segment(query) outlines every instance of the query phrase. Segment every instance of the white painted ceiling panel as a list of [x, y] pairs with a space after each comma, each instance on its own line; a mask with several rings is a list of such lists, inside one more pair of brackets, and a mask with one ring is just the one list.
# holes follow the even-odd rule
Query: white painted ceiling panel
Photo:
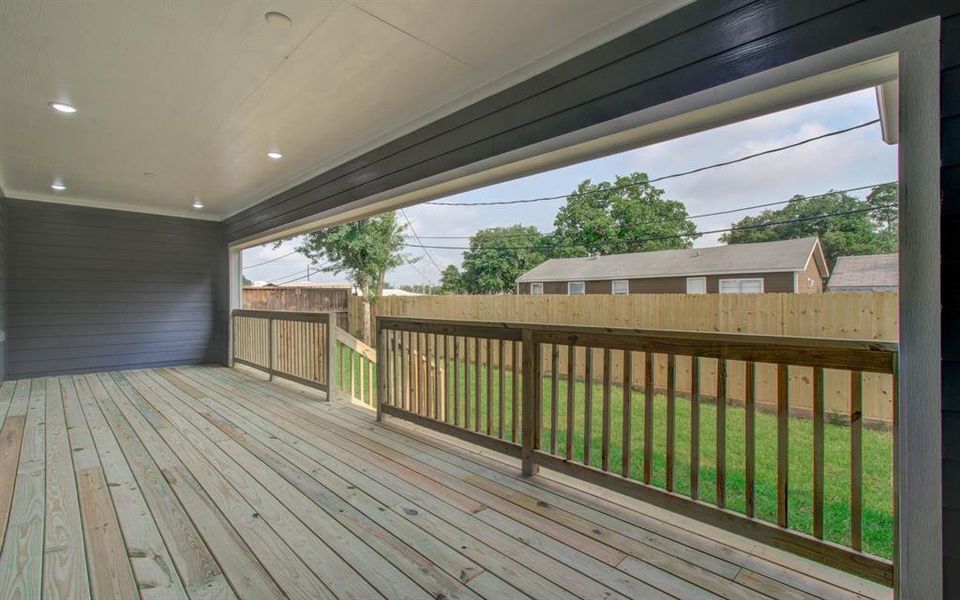
[[[76, 2], [0, 0], [0, 184], [7, 196], [219, 219], [595, 46], [683, 5], [689, 0], [365, 0], [190, 2], [149, 0]], [[276, 10], [292, 18], [287, 28], [269, 24], [263, 15]], [[79, 112], [68, 116], [49, 109], [52, 100], [74, 104]], [[53, 180], [62, 180], [68, 189], [58, 194], [49, 189]], [[285, 158], [272, 162], [264, 153], [278, 149]], [[201, 212], [189, 208], [195, 197], [206, 205]]]

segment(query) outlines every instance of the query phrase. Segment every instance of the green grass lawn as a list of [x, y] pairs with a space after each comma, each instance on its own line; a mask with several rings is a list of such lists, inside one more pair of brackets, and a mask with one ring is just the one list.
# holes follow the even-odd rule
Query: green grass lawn
[[[863, 429], [863, 551], [890, 559], [893, 551], [892, 474], [893, 440], [891, 432]], [[828, 540], [847, 545], [850, 540], [850, 427], [828, 422], [825, 426], [824, 536]], [[813, 425], [810, 419], [789, 418], [789, 528], [812, 534], [813, 508]], [[776, 490], [777, 422], [774, 414], [756, 411], [755, 517], [774, 523], [776, 519]], [[745, 410], [729, 404], [726, 411], [726, 507], [743, 513], [745, 507]], [[699, 498], [712, 504], [716, 496], [716, 406], [707, 400], [700, 405]], [[687, 496], [690, 492], [690, 454], [691, 402], [685, 398], [676, 398], [675, 490]], [[542, 449], [549, 450], [555, 433], [557, 455], [566, 455], [567, 381], [558, 381], [557, 397], [558, 427], [554, 433], [551, 427], [551, 379], [545, 376], [543, 383]], [[664, 489], [666, 483], [666, 444], [667, 400], [662, 394], [654, 397], [652, 483]], [[643, 451], [644, 391], [632, 391], [630, 477], [643, 480]], [[620, 473], [623, 413], [623, 388], [614, 384], [611, 394], [610, 470]], [[476, 410], [476, 368], [465, 369], [461, 362], [459, 424], [473, 430]], [[497, 370], [493, 373], [491, 434], [510, 440], [512, 374], [506, 370], [503, 383], [505, 392], [504, 431], [499, 433], [499, 384]], [[591, 465], [601, 467], [602, 411], [603, 385], [593, 384]], [[574, 459], [583, 461], [584, 399], [585, 383], [577, 380], [574, 390]], [[480, 367], [480, 430], [486, 432], [487, 415], [486, 368]], [[447, 381], [453, 401], [453, 363], [447, 368]], [[466, 410], [465, 386], [471, 404]], [[453, 407], [447, 409], [452, 420]]]

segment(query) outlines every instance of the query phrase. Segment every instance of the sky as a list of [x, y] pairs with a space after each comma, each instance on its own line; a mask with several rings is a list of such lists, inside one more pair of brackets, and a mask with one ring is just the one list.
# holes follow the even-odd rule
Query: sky
[[[487, 202], [560, 195], [572, 192], [582, 180], [611, 181], [617, 176], [641, 170], [653, 178], [733, 159], [879, 118], [874, 92], [871, 88], [703, 132], [440, 199], [445, 202]], [[896, 180], [897, 176], [897, 146], [883, 143], [879, 123], [851, 132], [736, 164], [656, 183], [666, 192], [665, 198], [684, 202], [690, 215], [786, 200], [797, 194], [810, 195]], [[519, 224], [535, 226], [544, 233], [552, 230], [554, 217], [563, 199], [522, 205], [494, 206], [439, 206], [428, 203], [406, 208], [404, 212], [425, 245], [467, 246], [471, 234], [482, 228]], [[391, 271], [386, 278], [391, 286], [439, 283], [439, 270], [450, 264], [460, 265], [462, 250], [426, 250], [410, 247], [405, 252], [419, 260]], [[260, 266], [245, 268], [245, 276], [252, 281], [281, 281], [304, 276], [308, 261], [298, 253]], [[288, 240], [275, 249], [273, 243], [243, 251], [243, 265], [253, 265], [282, 256], [294, 250], [297, 240]], [[693, 219], [700, 231], [727, 228], [742, 217], [762, 212], [762, 208], [725, 215]], [[719, 234], [705, 234], [695, 241], [697, 248], [718, 245]], [[344, 281], [344, 276], [323, 273], [311, 275], [310, 281]], [[462, 240], [432, 239], [428, 236], [461, 236]]]

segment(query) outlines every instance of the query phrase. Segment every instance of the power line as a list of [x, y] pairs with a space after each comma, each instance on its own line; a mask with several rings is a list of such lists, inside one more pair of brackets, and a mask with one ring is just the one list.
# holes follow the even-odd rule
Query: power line
[[[638, 223], [636, 225], [644, 225], [678, 221], [689, 219], [695, 219], [734, 213], [738, 212], [787, 204], [795, 200], [792, 199], [740, 207], [726, 210], [687, 216], [683, 219], [650, 221]], [[834, 190], [821, 194], [810, 196], [803, 196], [803, 200], [811, 200], [830, 196], [836, 194], [846, 193], [874, 189], [881, 186], [896, 183], [898, 181], [891, 181], [882, 183], [855, 187], [839, 190]], [[473, 236], [417, 236], [417, 240], [428, 239], [472, 239]], [[509, 234], [498, 236], [502, 238], [523, 238], [530, 236], [527, 234]]]
[[[403, 209], [400, 209], [400, 213], [406, 221], [418, 242], [422, 245], [422, 241], [417, 233], [410, 220]], [[442, 270], [429, 252], [423, 247], [423, 252], [437, 270], [441, 275], [443, 270]], [[425, 275], [421, 273], [424, 278], [426, 284], [426, 279]]]
[[[704, 231], [691, 235], [672, 235], [629, 240], [609, 240], [613, 243], [638, 244], [653, 241], [661, 241], [699, 236], [703, 235], [764, 228], [836, 217], [871, 212], [886, 208], [895, 208], [898, 204], [890, 204], [879, 206], [831, 213], [752, 225]], [[587, 248], [596, 247], [600, 244], [544, 244], [537, 246], [509, 246], [478, 248], [476, 250], [529, 250], [563, 248]], [[434, 249], [457, 250], [470, 250], [470, 247], [458, 246], [420, 246], [413, 244], [404, 244], [409, 247], [428, 247]]]
[[285, 254], [281, 256], [270, 259], [262, 262], [247, 266], [242, 267], [244, 270], [257, 267], [274, 262], [278, 261], [282, 259], [290, 256], [297, 253], [299, 251], [295, 250]]
[[769, 149], [730, 160], [711, 164], [686, 171], [661, 176], [642, 183], [628, 184], [587, 192], [535, 198], [503, 201], [475, 202], [442, 202], [436, 201], [424, 203], [427, 205], [440, 206], [483, 206], [523, 204], [588, 196], [595, 194], [633, 188], [665, 180], [689, 175], [746, 161], [755, 158], [795, 148], [806, 144], [853, 131], [879, 123], [879, 118], [853, 126], [805, 139], [791, 144]]

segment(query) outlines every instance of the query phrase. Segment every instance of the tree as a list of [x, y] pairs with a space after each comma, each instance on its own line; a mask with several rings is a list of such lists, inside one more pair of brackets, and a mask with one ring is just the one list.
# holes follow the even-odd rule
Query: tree
[[560, 208], [554, 222], [555, 230], [550, 238], [551, 254], [558, 256], [586, 256], [597, 253], [604, 255], [690, 247], [697, 236], [695, 224], [689, 220], [685, 206], [680, 202], [664, 198], [664, 191], [652, 185], [646, 173], [633, 173], [626, 176], [618, 176], [614, 182], [602, 182], [594, 184], [589, 180], [583, 181]]
[[388, 212], [370, 218], [332, 227], [315, 232], [303, 237], [296, 249], [322, 271], [337, 274], [346, 273], [361, 292], [363, 300], [363, 336], [366, 343], [371, 342], [371, 326], [370, 305], [376, 303], [382, 292], [387, 271], [413, 261], [403, 253], [405, 227], [396, 220], [395, 212]]
[[[821, 240], [828, 264], [832, 266], [838, 256], [889, 253], [897, 251], [897, 224], [896, 205], [897, 191], [894, 183], [894, 187], [882, 186], [874, 189], [865, 201], [843, 192], [833, 192], [811, 197], [795, 196], [781, 209], [764, 211], [758, 215], [745, 217], [731, 226], [733, 230], [720, 237], [721, 242], [731, 244], [782, 240], [818, 236]], [[833, 216], [821, 218], [824, 214]], [[866, 213], [871, 208], [877, 209]]]
[[246, 276], [242, 276], [242, 286], [246, 287], [247, 286], [252, 286], [253, 282], [248, 278]]
[[442, 272], [438, 293], [448, 295], [456, 295], [464, 293], [462, 281], [462, 276], [458, 268], [454, 265], [448, 265]]
[[514, 293], [516, 288], [516, 279], [525, 272], [544, 261], [546, 257], [543, 249], [544, 237], [535, 227], [519, 225], [507, 227], [496, 227], [479, 230], [470, 239], [469, 248], [463, 254], [462, 272], [459, 276], [459, 290], [472, 294]]

